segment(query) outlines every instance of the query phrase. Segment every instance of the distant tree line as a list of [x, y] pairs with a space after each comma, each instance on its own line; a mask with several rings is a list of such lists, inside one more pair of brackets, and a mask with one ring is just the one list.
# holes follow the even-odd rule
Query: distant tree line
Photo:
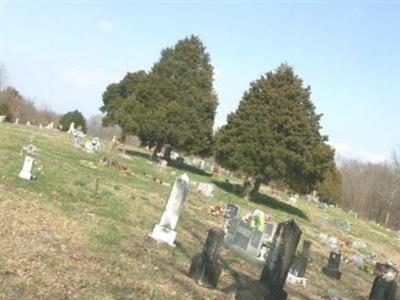
[[340, 171], [342, 175], [342, 196], [339, 202], [340, 206], [346, 209], [355, 211], [362, 217], [383, 225], [399, 229], [400, 227], [400, 220], [398, 216], [400, 209], [400, 157], [399, 150], [393, 154], [393, 158], [388, 162], [376, 164], [362, 162], [355, 160], [345, 160], [340, 163]]
[[32, 124], [38, 125], [41, 124], [45, 125], [51, 122], [58, 123], [58, 121], [60, 116], [58, 114], [47, 108], [40, 108], [36, 107], [34, 103], [20, 94], [15, 88], [11, 87], [6, 87], [0, 91], [0, 115], [5, 115], [8, 122], [13, 122], [18, 118], [20, 123], [25, 123], [29, 121]]

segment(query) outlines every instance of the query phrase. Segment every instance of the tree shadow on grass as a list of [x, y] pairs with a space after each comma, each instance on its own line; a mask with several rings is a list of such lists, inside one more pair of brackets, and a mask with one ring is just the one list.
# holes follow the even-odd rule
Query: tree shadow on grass
[[[265, 194], [259, 193], [257, 199], [252, 201], [253, 202], [278, 210], [285, 212], [289, 214], [294, 215], [306, 220], [309, 220], [307, 216], [303, 211], [298, 208], [285, 203]], [[240, 197], [243, 197], [243, 190], [241, 186], [237, 184], [233, 184], [227, 181], [223, 182], [215, 180], [212, 180], [212, 183], [226, 192], [233, 194]]]
[[184, 163], [180, 163], [173, 160], [172, 160], [168, 162], [168, 165], [174, 168], [179, 170], [184, 171], [190, 172], [198, 175], [210, 177], [213, 175], [201, 169]]
[[125, 153], [129, 155], [138, 157], [152, 161], [154, 161], [154, 160], [148, 153], [144, 153], [139, 151], [131, 150], [125, 150]]

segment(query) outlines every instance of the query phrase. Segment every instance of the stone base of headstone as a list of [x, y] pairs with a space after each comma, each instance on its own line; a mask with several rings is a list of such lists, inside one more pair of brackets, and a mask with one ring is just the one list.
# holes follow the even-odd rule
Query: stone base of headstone
[[174, 244], [177, 234], [177, 232], [165, 227], [158, 224], [156, 224], [150, 237], [159, 242], [167, 243], [168, 244], [171, 246], [175, 247], [175, 244]]
[[300, 285], [306, 288], [307, 284], [307, 279], [304, 277], [298, 277], [294, 275], [289, 272], [286, 281], [287, 283], [295, 285]]
[[30, 180], [32, 179], [32, 174], [30, 172], [23, 170], [19, 173], [19, 177], [23, 179]]
[[334, 279], [340, 280], [342, 274], [339, 270], [330, 268], [328, 267], [323, 267], [322, 270], [323, 273], [329, 277], [333, 278]]
[[198, 284], [208, 287], [216, 288], [218, 283], [219, 278], [221, 273], [221, 265], [216, 261], [211, 261], [206, 258], [203, 253], [199, 253], [194, 256], [192, 260], [191, 266], [189, 272], [189, 276], [195, 280], [196, 280]]

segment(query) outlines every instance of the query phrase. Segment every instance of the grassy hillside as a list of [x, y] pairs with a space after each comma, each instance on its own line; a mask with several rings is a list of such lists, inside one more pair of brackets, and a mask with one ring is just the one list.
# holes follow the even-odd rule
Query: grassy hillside
[[[304, 232], [302, 238], [312, 239], [313, 243], [311, 251], [313, 260], [307, 271], [308, 288], [286, 286], [291, 299], [322, 299], [331, 288], [352, 299], [366, 299], [374, 277], [342, 262], [343, 279], [336, 282], [322, 275], [319, 269], [326, 264], [329, 248], [318, 240], [318, 234], [322, 232], [342, 239], [361, 240], [367, 243], [383, 261], [387, 259], [398, 260], [400, 251], [399, 244], [393, 232], [352, 217], [339, 209], [328, 209], [329, 223], [321, 222], [322, 211], [313, 203], [299, 201], [296, 209], [283, 201], [267, 196], [265, 188], [259, 204], [251, 203], [232, 193], [232, 185], [221, 177], [213, 177], [196, 169], [167, 167], [166, 171], [160, 171], [143, 150], [131, 147], [126, 149], [132, 160], [126, 160], [116, 154], [111, 155], [108, 147], [104, 153], [91, 155], [73, 146], [72, 140], [66, 133], [10, 124], [0, 124], [0, 299], [231, 299], [236, 288], [259, 278], [261, 270], [240, 259], [230, 250], [223, 248], [220, 254], [225, 266], [217, 291], [203, 288], [194, 283], [187, 275], [192, 256], [202, 248], [208, 229], [222, 224], [222, 218], [208, 214], [209, 206], [218, 202], [233, 202], [248, 210], [256, 208], [271, 213], [275, 222], [294, 218]], [[206, 198], [193, 191], [189, 195], [177, 227], [178, 245], [175, 249], [165, 245], [155, 245], [147, 237], [159, 220], [171, 187], [157, 183], [149, 176], [143, 176], [144, 172], [172, 184], [176, 176], [186, 172], [193, 181], [214, 183], [217, 187], [213, 198]], [[24, 159], [20, 152], [23, 145], [31, 144], [38, 148], [36, 158], [41, 168], [36, 180], [27, 181], [17, 178]], [[349, 234], [331, 223], [336, 218], [349, 219], [353, 224], [353, 229]], [[129, 171], [105, 165], [100, 162], [105, 156], [127, 166]], [[97, 177], [100, 181], [97, 196], [93, 195]]]

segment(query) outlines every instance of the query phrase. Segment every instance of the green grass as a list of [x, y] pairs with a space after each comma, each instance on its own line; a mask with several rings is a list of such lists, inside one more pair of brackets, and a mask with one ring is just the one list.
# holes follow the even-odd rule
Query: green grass
[[[315, 204], [299, 201], [298, 207], [292, 207], [284, 201], [272, 197], [264, 191], [256, 204], [236, 195], [234, 185], [240, 183], [240, 179], [235, 178], [215, 177], [190, 167], [170, 166], [164, 171], [159, 170], [143, 149], [131, 147], [125, 147], [132, 160], [124, 160], [117, 154], [107, 152], [91, 155], [73, 146], [72, 140], [67, 134], [45, 129], [7, 124], [0, 125], [0, 299], [58, 299], [65, 298], [88, 299], [230, 299], [237, 287], [260, 277], [260, 269], [243, 261], [228, 249], [222, 248], [221, 255], [225, 268], [217, 290], [205, 289], [194, 283], [187, 275], [192, 257], [201, 250], [209, 228], [222, 225], [222, 218], [209, 215], [208, 207], [218, 202], [233, 202], [248, 211], [258, 208], [271, 214], [274, 222], [280, 222], [291, 218], [295, 219], [303, 231], [303, 237], [313, 240], [312, 252], [313, 260], [309, 267], [307, 275], [309, 280], [307, 289], [286, 287], [293, 299], [318, 299], [325, 296], [328, 288], [333, 288], [353, 299], [366, 299], [373, 277], [368, 274], [349, 266], [343, 265], [344, 280], [333, 282], [321, 275], [320, 269], [326, 262], [330, 250], [318, 241], [318, 233], [324, 232], [342, 239], [363, 239], [383, 259], [387, 258], [396, 259], [400, 250], [395, 233], [352, 217], [337, 208], [328, 210], [330, 221], [326, 224], [321, 222], [321, 212]], [[156, 245], [147, 238], [160, 218], [175, 177], [185, 172], [193, 181], [214, 183], [216, 187], [213, 198], [204, 197], [194, 191], [190, 192], [176, 229], [178, 233], [178, 245], [175, 249], [164, 245]], [[39, 150], [35, 157], [42, 169], [37, 175], [37, 180], [26, 181], [17, 177], [25, 158], [20, 153], [22, 146], [33, 143]], [[105, 166], [100, 162], [104, 156], [127, 166], [134, 176], [129, 176], [123, 170]], [[335, 218], [348, 218], [354, 225], [351, 233], [344, 232], [332, 224]], [[170, 183], [170, 187], [156, 183], [150, 178], [143, 176], [144, 172]], [[97, 178], [99, 182], [98, 193], [94, 195]]]

